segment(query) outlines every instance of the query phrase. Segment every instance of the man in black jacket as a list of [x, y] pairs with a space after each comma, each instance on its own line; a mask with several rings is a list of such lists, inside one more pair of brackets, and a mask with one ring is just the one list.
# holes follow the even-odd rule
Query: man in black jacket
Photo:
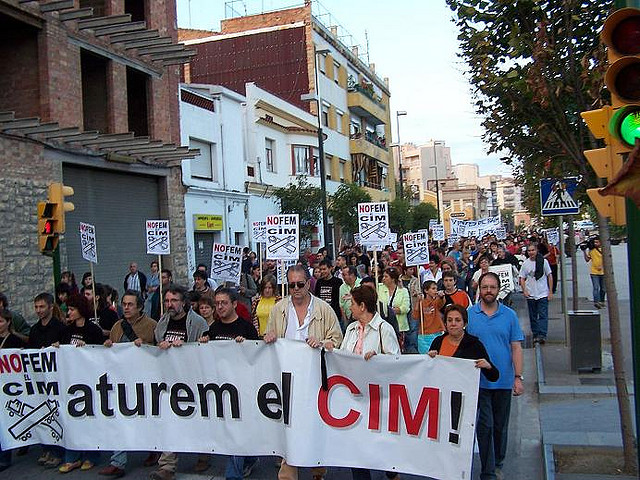
[[142, 272], [138, 270], [138, 266], [136, 262], [131, 262], [129, 266], [129, 273], [125, 276], [123, 284], [124, 286], [124, 291], [131, 290], [139, 292], [144, 297], [146, 294], [146, 287], [147, 281], [146, 276]]

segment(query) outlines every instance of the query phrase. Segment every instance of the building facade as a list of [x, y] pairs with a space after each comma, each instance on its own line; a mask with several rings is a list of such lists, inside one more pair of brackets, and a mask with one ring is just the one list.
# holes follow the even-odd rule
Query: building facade
[[180, 65], [194, 53], [177, 43], [174, 1], [81, 0], [76, 2], [20, 2], [0, 0], [0, 55], [3, 67], [0, 73], [0, 148], [3, 170], [0, 180], [5, 197], [0, 208], [0, 215], [6, 227], [0, 235], [0, 267], [5, 273], [5, 281], [1, 288], [9, 297], [13, 308], [31, 317], [33, 296], [41, 291], [53, 291], [53, 259], [39, 252], [37, 202], [47, 200], [47, 185], [57, 181], [73, 187], [75, 211], [66, 214], [66, 233], [60, 237], [58, 251], [61, 269], [71, 269], [78, 277], [90, 268], [82, 256], [78, 230], [79, 222], [92, 223], [96, 228], [98, 263], [95, 267], [95, 281], [110, 284], [120, 290], [129, 262], [136, 261], [144, 271], [153, 257], [146, 255], [145, 219], [168, 218], [171, 222], [172, 255], [165, 258], [165, 265], [174, 270], [176, 280], [186, 279], [183, 194], [178, 165], [183, 158], [192, 157], [197, 153], [179, 145], [177, 86]]

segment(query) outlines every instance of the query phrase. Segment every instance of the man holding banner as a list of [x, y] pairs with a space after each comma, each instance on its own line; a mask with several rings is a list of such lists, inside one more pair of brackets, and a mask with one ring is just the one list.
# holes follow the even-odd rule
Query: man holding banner
[[[323, 347], [329, 349], [340, 347], [343, 337], [338, 318], [330, 305], [309, 293], [310, 283], [310, 277], [308, 271], [302, 265], [294, 265], [288, 269], [287, 278], [290, 295], [277, 303], [271, 311], [264, 338], [265, 343], [273, 343], [278, 338], [286, 338], [295, 340], [304, 341], [313, 348]], [[298, 468], [290, 465], [283, 458], [278, 475], [278, 480], [298, 480]], [[323, 480], [327, 468], [317, 467], [312, 469], [313, 480]]]

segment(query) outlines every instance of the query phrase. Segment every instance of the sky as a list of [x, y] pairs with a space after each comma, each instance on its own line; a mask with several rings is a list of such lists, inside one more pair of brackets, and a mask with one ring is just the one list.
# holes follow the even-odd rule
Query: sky
[[[482, 140], [481, 116], [475, 115], [470, 85], [464, 74], [466, 65], [458, 55], [457, 29], [452, 21], [453, 13], [442, 0], [322, 0], [320, 9], [332, 15], [319, 18], [325, 25], [332, 20], [336, 21], [353, 36], [353, 44], [360, 44], [359, 52], [364, 52], [368, 36], [370, 62], [376, 64], [376, 72], [380, 78], [389, 77], [391, 96], [391, 113], [393, 141], [397, 140], [395, 111], [406, 111], [408, 115], [400, 117], [400, 138], [402, 143], [411, 142], [418, 145], [431, 140], [444, 140], [451, 149], [452, 163], [478, 163], [481, 175], [494, 174], [511, 175], [510, 167], [500, 162], [498, 155], [487, 155], [488, 147]], [[303, 4], [303, 0], [177, 0], [179, 27], [220, 31], [220, 20], [231, 16], [229, 5], [241, 13], [251, 14]]]

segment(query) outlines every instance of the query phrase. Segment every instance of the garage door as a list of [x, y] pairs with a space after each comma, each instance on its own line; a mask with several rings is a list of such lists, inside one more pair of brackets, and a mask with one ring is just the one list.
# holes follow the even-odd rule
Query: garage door
[[128, 266], [131, 261], [137, 262], [140, 270], [146, 274], [149, 272], [149, 264], [155, 257], [146, 254], [145, 231], [145, 220], [159, 218], [159, 186], [157, 177], [129, 174], [65, 165], [63, 169], [64, 184], [74, 188], [74, 195], [69, 199], [75, 204], [75, 211], [67, 213], [65, 242], [67, 263], [62, 259], [63, 270], [68, 268], [75, 273], [76, 279], [79, 283], [83, 273], [89, 270], [89, 263], [82, 258], [78, 231], [79, 221], [95, 225], [98, 261], [94, 266], [96, 282], [110, 284], [122, 294], [124, 277], [128, 272]]

